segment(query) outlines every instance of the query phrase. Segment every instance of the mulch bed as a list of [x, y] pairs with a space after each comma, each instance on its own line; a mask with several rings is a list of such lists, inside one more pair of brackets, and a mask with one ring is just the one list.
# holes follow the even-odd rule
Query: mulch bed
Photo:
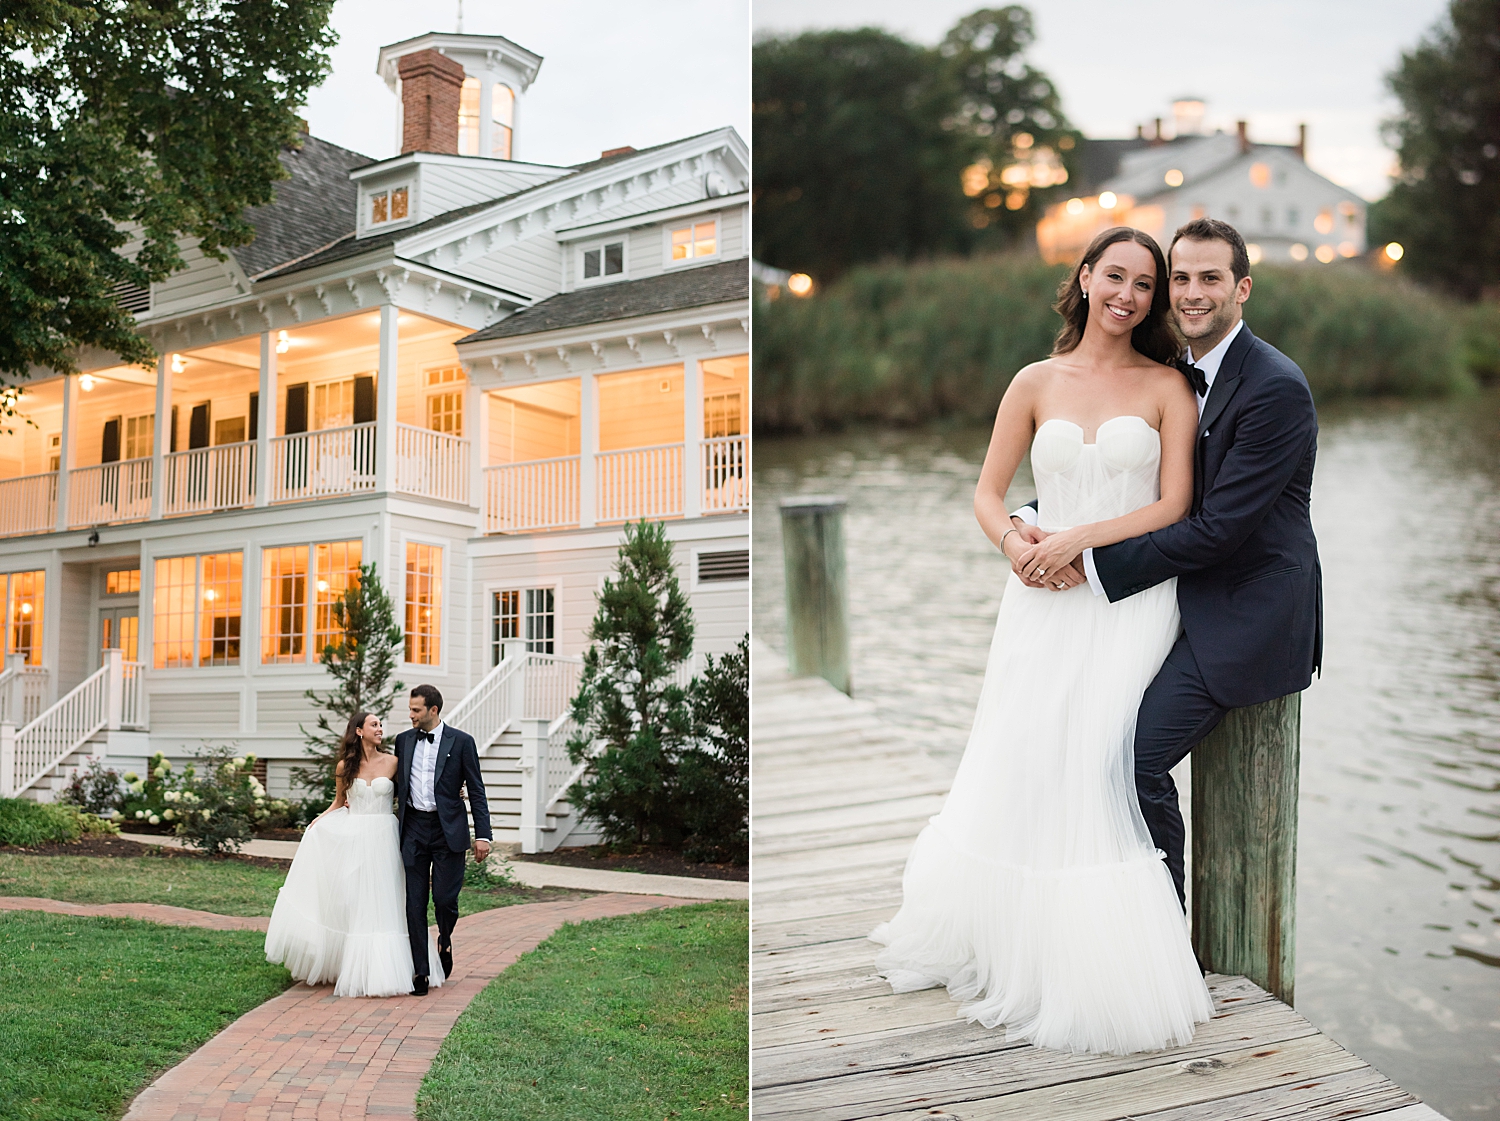
[[215, 857], [193, 851], [146, 844], [117, 837], [94, 837], [83, 837], [72, 843], [53, 843], [31, 847], [0, 845], [0, 853], [52, 856], [156, 857], [171, 860], [235, 860], [262, 867], [283, 870], [291, 864], [290, 860], [237, 854], [227, 854]]
[[748, 881], [748, 866], [731, 864], [690, 863], [676, 850], [644, 847], [630, 853], [614, 851], [608, 844], [562, 849], [549, 853], [510, 855], [511, 860], [611, 871], [623, 871], [708, 879]]

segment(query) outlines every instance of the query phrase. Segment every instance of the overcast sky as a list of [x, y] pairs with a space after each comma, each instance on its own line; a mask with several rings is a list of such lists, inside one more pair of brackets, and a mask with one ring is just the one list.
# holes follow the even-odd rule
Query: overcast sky
[[[602, 150], [628, 145], [641, 148], [729, 125], [748, 141], [750, 2], [743, 0], [461, 0], [465, 33], [502, 35], [545, 58], [537, 78], [525, 95], [517, 139], [518, 156], [528, 161], [569, 165], [597, 157]], [[379, 159], [396, 154], [395, 98], [375, 72], [380, 47], [432, 31], [455, 32], [460, 0], [337, 0], [332, 21], [341, 40], [332, 55], [333, 73], [310, 97], [305, 114], [315, 136]]]
[[[1299, 121], [1309, 124], [1309, 162], [1319, 172], [1373, 200], [1386, 193], [1393, 155], [1379, 140], [1378, 123], [1397, 108], [1384, 86], [1384, 76], [1447, 10], [1446, 0], [1239, 0], [1233, 3], [1186, 3], [1178, 0], [1024, 0], [1036, 18], [1037, 42], [1028, 57], [1059, 85], [1067, 115], [1087, 136], [1132, 136], [1137, 125], [1170, 114], [1170, 101], [1181, 95], [1206, 98], [1209, 125], [1232, 130], [1237, 119], [1247, 119], [1252, 137], [1271, 142], [1293, 143]], [[923, 43], [934, 43], [964, 15], [986, 4], [973, 0], [753, 0], [755, 33], [876, 25]]]

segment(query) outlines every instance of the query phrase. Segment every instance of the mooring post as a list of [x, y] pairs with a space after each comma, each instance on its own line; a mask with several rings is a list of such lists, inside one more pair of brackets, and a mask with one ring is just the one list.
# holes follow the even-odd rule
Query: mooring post
[[1289, 1005], [1293, 1003], [1295, 963], [1295, 873], [1299, 753], [1300, 694], [1293, 694], [1250, 707], [1231, 710], [1217, 729], [1193, 750], [1191, 783], [1192, 841], [1192, 937], [1200, 962], [1212, 972], [1243, 975]]
[[831, 496], [808, 496], [783, 499], [780, 504], [786, 588], [788, 663], [793, 675], [820, 676], [847, 694], [851, 693], [847, 586], [843, 529], [844, 499]]

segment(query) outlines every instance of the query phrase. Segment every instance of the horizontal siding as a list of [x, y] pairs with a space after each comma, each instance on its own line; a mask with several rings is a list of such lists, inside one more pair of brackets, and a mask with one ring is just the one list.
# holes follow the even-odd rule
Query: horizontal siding
[[172, 733], [198, 735], [221, 735], [238, 733], [240, 726], [240, 694], [236, 692], [151, 692], [149, 700], [150, 725], [152, 733]]
[[311, 730], [316, 728], [318, 710], [302, 691], [276, 690], [262, 690], [255, 695], [256, 731], [261, 735], [287, 736], [301, 742], [300, 724]]
[[236, 271], [231, 259], [219, 262], [201, 253], [196, 239], [188, 239], [180, 243], [184, 267], [162, 282], [152, 285], [152, 313], [156, 314], [178, 305], [197, 306], [236, 294], [239, 290], [234, 283]]
[[561, 280], [561, 248], [548, 232], [485, 255], [465, 265], [466, 272], [476, 280], [541, 300], [559, 291]]

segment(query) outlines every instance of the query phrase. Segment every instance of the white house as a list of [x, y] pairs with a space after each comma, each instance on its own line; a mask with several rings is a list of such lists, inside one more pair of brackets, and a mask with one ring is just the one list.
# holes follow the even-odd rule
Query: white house
[[1238, 122], [1237, 134], [1181, 132], [1171, 139], [1160, 138], [1160, 121], [1155, 139], [1140, 135], [1133, 140], [1084, 140], [1079, 147], [1078, 195], [1049, 207], [1036, 229], [1039, 250], [1048, 263], [1075, 261], [1095, 234], [1114, 225], [1131, 225], [1152, 234], [1166, 250], [1175, 230], [1192, 219], [1207, 216], [1227, 221], [1244, 235], [1252, 264], [1262, 261], [1326, 263], [1362, 255], [1366, 249], [1366, 201], [1309, 168], [1305, 162], [1306, 132], [1295, 146], [1252, 143], [1245, 122]]
[[399, 97], [401, 155], [378, 162], [309, 136], [282, 157], [289, 174], [271, 204], [251, 214], [258, 237], [218, 262], [185, 245], [186, 267], [151, 290], [121, 293], [160, 356], [154, 371], [94, 360], [79, 377], [37, 371], [18, 402], [26, 422], [0, 438], [0, 589], [7, 661], [0, 683], [0, 793], [47, 799], [86, 755], [106, 753], [114, 766], [139, 766], [152, 751], [183, 759], [205, 741], [232, 742], [265, 762], [269, 791], [284, 795], [313, 712], [303, 691], [327, 685], [316, 654], [330, 638], [332, 604], [362, 561], [376, 560], [405, 628], [402, 682], [436, 684], [448, 699], [444, 716], [480, 741], [499, 837], [534, 850], [587, 839], [560, 793], [570, 782], [563, 720], [600, 585], [613, 566], [625, 521], [646, 518], [665, 522], [697, 617], [697, 655], [730, 650], [748, 627], [748, 150], [731, 127], [565, 167], [524, 162], [523, 101], [543, 59], [499, 36], [429, 34], [381, 49], [378, 69]]

